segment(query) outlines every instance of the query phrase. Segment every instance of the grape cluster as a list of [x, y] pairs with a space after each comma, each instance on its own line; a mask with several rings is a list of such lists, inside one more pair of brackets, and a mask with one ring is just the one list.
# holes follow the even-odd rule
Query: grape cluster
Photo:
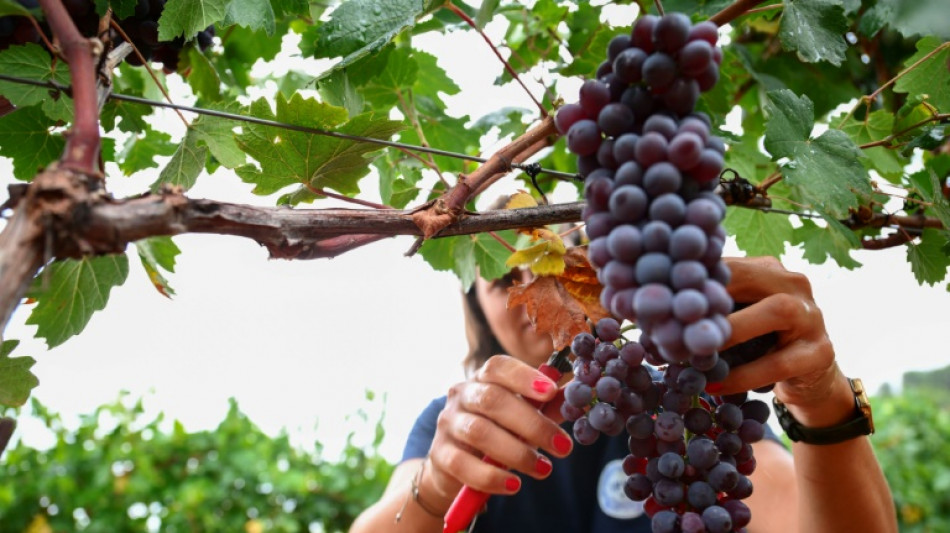
[[[176, 71], [178, 67], [179, 53], [186, 43], [180, 36], [170, 41], [158, 41], [158, 21], [167, 0], [137, 0], [134, 15], [118, 21], [120, 26], [146, 60], [162, 63], [164, 71], [168, 73]], [[12, 45], [32, 43], [41, 44], [40, 34], [27, 17], [8, 16], [0, 18], [0, 51]], [[95, 36], [99, 29], [99, 17], [96, 12], [94, 0], [63, 0], [64, 5], [78, 29], [85, 36]], [[204, 51], [213, 43], [214, 27], [210, 26], [196, 35], [199, 47]], [[19, 4], [28, 9], [38, 8], [38, 0], [17, 0]], [[132, 65], [138, 66], [143, 63], [135, 53], [128, 55], [126, 61]], [[110, 37], [118, 43], [123, 39], [120, 35], [114, 34]], [[41, 28], [48, 34], [48, 27], [41, 23]]]
[[[574, 423], [574, 435], [580, 444], [592, 443], [602, 433], [613, 436], [627, 430], [630, 453], [624, 463], [627, 496], [644, 502], [656, 533], [741, 531], [750, 520], [749, 508], [740, 501], [753, 492], [748, 477], [755, 467], [751, 444], [762, 438], [769, 410], [764, 402], [748, 399], [745, 394], [726, 398], [701, 396], [707, 384], [724, 380], [738, 355], [728, 360], [718, 352], [732, 331], [726, 317], [735, 305], [725, 288], [731, 273], [720, 259], [726, 235], [721, 225], [727, 207], [715, 192], [723, 166], [724, 143], [712, 134], [708, 116], [694, 111], [700, 93], [711, 89], [718, 80], [721, 52], [716, 46], [719, 31], [711, 21], [693, 25], [685, 15], [674, 13], [658, 17], [646, 15], [637, 20], [630, 34], [615, 37], [608, 46], [608, 59], [598, 68], [597, 77], [582, 84], [578, 102], [561, 106], [555, 121], [570, 150], [578, 155], [578, 172], [585, 177], [583, 216], [590, 241], [588, 254], [602, 284], [601, 303], [618, 319], [635, 322], [642, 333], [637, 343], [621, 337], [619, 320], [606, 318], [594, 326], [595, 335], [582, 333], [573, 340], [575, 378], [566, 388], [562, 414]], [[641, 362], [666, 369], [656, 378]]]
[[583, 332], [572, 340], [574, 377], [565, 388], [561, 413], [573, 426], [574, 437], [580, 444], [591, 445], [603, 434], [615, 436], [627, 430], [629, 453], [622, 466], [627, 478], [623, 491], [632, 499], [644, 502], [645, 511], [652, 517], [654, 531], [659, 533], [742, 532], [751, 519], [749, 508], [741, 501], [753, 493], [749, 477], [756, 467], [751, 445], [764, 437], [769, 408], [765, 402], [748, 398], [746, 393], [720, 397], [700, 396], [702, 373], [688, 366], [668, 365], [662, 374], [653, 372], [641, 363], [661, 357], [649, 341], [630, 341], [621, 336], [619, 321], [605, 317], [594, 326], [595, 335]]

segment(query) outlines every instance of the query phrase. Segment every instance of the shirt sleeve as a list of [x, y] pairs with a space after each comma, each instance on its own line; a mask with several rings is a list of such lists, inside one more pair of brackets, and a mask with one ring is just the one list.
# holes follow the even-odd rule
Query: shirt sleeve
[[446, 404], [446, 397], [444, 396], [432, 401], [424, 410], [416, 420], [405, 445], [401, 461], [405, 461], [409, 459], [425, 457], [428, 453], [435, 433], [437, 420], [440, 413], [444, 408]]

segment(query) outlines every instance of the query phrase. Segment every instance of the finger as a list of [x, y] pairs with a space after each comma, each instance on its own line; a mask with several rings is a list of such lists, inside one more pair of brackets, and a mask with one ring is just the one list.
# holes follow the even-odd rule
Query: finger
[[829, 343], [803, 342], [796, 342], [756, 360], [731, 369], [727, 378], [720, 384], [721, 388], [717, 389], [716, 395], [726, 395], [739, 393], [792, 379], [806, 379], [811, 375], [818, 375], [826, 371], [835, 358]]
[[562, 439], [568, 435], [551, 419], [545, 416], [535, 407], [511, 391], [499, 385], [483, 383], [472, 383], [463, 389], [458, 400], [462, 409], [471, 413], [479, 414], [514, 437], [523, 440], [533, 447], [544, 449], [555, 455], [563, 456], [566, 452], [561, 444]]
[[508, 468], [520, 471], [535, 478], [542, 479], [551, 473], [551, 462], [533, 447], [497, 425], [490, 419], [469, 413], [459, 413], [458, 415], [446, 419], [447, 431], [457, 440], [472, 448], [480, 450], [487, 456]]
[[540, 403], [552, 399], [557, 392], [557, 384], [538, 370], [515, 358], [509, 356], [499, 355], [491, 358], [482, 365], [475, 377], [476, 381], [500, 385], [522, 396]]
[[779, 332], [782, 338], [782, 333], [797, 329], [803, 324], [810, 320], [810, 314], [816, 310], [814, 306], [800, 298], [786, 293], [780, 293], [771, 295], [752, 305], [729, 315], [728, 319], [732, 330], [732, 334], [723, 346], [723, 350], [738, 344], [771, 332]]
[[782, 293], [802, 294], [811, 300], [811, 291], [810, 284], [804, 275], [786, 270], [784, 266], [776, 259], [772, 257], [758, 257], [754, 258], [723, 258], [731, 272], [731, 282], [726, 288], [736, 302], [754, 302], [765, 298], [773, 294]]
[[429, 458], [439, 472], [447, 472], [460, 483], [484, 492], [498, 494], [511, 494], [517, 492], [521, 484], [519, 478], [511, 472], [490, 464], [457, 447], [446, 445], [434, 447], [430, 450]]

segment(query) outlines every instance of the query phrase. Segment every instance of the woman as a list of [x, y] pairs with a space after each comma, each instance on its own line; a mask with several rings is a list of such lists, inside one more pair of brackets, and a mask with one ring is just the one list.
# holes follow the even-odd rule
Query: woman
[[[501, 496], [489, 500], [488, 511], [476, 521], [476, 531], [603, 533], [650, 531], [649, 521], [635, 502], [616, 498], [617, 474], [606, 469], [625, 453], [624, 439], [603, 437], [591, 446], [574, 446], [559, 411], [558, 385], [535, 369], [552, 353], [549, 338], [532, 330], [523, 308], [507, 309], [507, 282], [478, 280], [467, 299], [474, 328], [469, 328], [471, 378], [452, 387], [445, 398], [434, 401], [418, 420], [407, 445], [404, 460], [398, 465], [382, 498], [358, 517], [350, 532], [441, 532], [444, 514], [463, 485]], [[806, 277], [788, 271], [774, 258], [727, 259], [733, 274], [729, 290], [735, 301], [755, 303], [729, 316], [733, 331], [728, 346], [774, 331], [779, 333], [779, 343], [769, 355], [733, 370], [714, 394], [731, 394], [775, 383], [774, 393], [800, 425], [811, 428], [833, 427], [855, 415], [855, 396], [848, 381], [836, 365], [834, 352]], [[749, 533], [800, 532], [897, 532], [894, 508], [890, 493], [867, 437], [861, 436], [828, 446], [794, 442], [791, 454], [775, 440], [765, 439], [752, 445], [758, 465], [751, 477], [756, 490], [746, 501], [754, 516], [748, 527]], [[480, 460], [485, 454], [509, 466], [510, 470], [494, 467]], [[532, 407], [527, 400], [550, 402], [542, 412]], [[479, 322], [491, 331], [477, 332]]]

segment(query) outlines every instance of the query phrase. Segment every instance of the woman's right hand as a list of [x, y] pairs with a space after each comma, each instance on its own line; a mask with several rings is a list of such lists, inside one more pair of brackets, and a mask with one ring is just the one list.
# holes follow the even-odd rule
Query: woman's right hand
[[555, 400], [542, 413], [528, 401], [549, 402], [560, 396], [557, 384], [536, 369], [513, 357], [498, 355], [489, 359], [470, 380], [454, 385], [448, 392], [446, 406], [439, 416], [420, 489], [421, 497], [450, 503], [464, 484], [490, 494], [513, 494], [520, 488], [520, 478], [511, 472], [482, 461], [485, 455], [512, 469], [538, 479], [546, 478], [553, 469], [549, 458], [539, 452], [539, 448], [556, 457], [565, 457], [572, 450], [572, 438], [558, 424], [561, 420]]

